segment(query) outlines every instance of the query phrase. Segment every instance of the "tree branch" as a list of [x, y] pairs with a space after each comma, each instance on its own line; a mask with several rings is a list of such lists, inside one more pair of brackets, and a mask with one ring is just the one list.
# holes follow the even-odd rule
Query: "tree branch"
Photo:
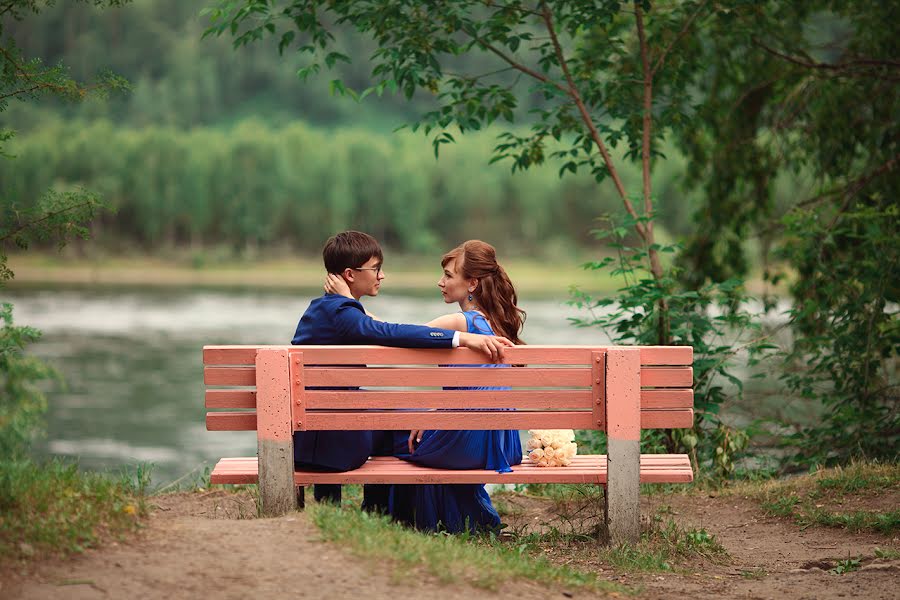
[[[650, 157], [652, 118], [652, 97], [654, 72], [650, 69], [648, 51], [643, 19], [643, 12], [640, 6], [639, 2], [635, 2], [635, 15], [643, 73], [643, 105], [642, 128], [642, 171], [644, 204], [645, 214], [649, 216], [652, 212], [650, 169]], [[653, 225], [652, 221], [648, 221], [647, 226], [648, 231], [652, 232]]]
[[[798, 203], [795, 208], [805, 208], [841, 194], [847, 194], [848, 197], [839, 209], [838, 214], [846, 210], [849, 200], [865, 188], [874, 179], [892, 170], [900, 164], [900, 154], [896, 154], [878, 167], [851, 181], [846, 184]], [[766, 235], [776, 233], [785, 228], [781, 223], [776, 222], [763, 229], [757, 231], [759, 235]], [[833, 226], [833, 223], [829, 227]]]
[[511, 66], [500, 69], [498, 69], [478, 75], [468, 75], [452, 71], [444, 70], [443, 74], [451, 77], [455, 77], [459, 79], [476, 80], [506, 72], [512, 70], [516, 70]]
[[900, 68], [900, 61], [894, 60], [868, 59], [858, 59], [835, 64], [829, 63], [824, 63], [801, 59], [781, 52], [775, 49], [770, 47], [756, 38], [753, 38], [753, 43], [767, 52], [781, 59], [796, 65], [811, 69], [837, 71], [847, 71], [855, 68], [876, 67]]
[[509, 64], [511, 68], [518, 70], [544, 83], [550, 84], [568, 95], [568, 90], [563, 86], [557, 82], [552, 80], [539, 72], [532, 69], [516, 61], [497, 48], [481, 38], [469, 32], [465, 32], [483, 48], [493, 53]]
[[7, 94], [0, 95], [0, 100], [2, 100], [22, 94], [26, 94], [44, 89], [54, 89], [59, 92], [69, 91], [64, 86], [48, 83], [42, 83], [34, 86], [30, 88], [17, 90]]
[[[614, 165], [603, 141], [580, 95], [569, 70], [553, 25], [552, 13], [546, 3], [542, 1], [541, 5], [543, 19], [553, 44], [556, 56], [569, 87], [567, 93], [574, 101], [584, 122], [588, 128], [592, 139], [597, 146], [618, 192], [624, 203], [627, 212], [635, 219], [639, 218], [637, 212], [628, 197], [621, 179]], [[642, 238], [646, 237], [646, 230], [642, 223], [636, 222], [635, 227]]]
[[502, 10], [514, 10], [520, 13], [540, 17], [541, 15], [538, 11], [527, 8], [523, 6], [500, 5], [490, 0], [482, 0], [486, 8], [490, 8]]
[[688, 18], [680, 32], [676, 36], [665, 49], [661, 53], [651, 71], [653, 77], [658, 72], [663, 65], [666, 58], [669, 53], [673, 48], [686, 34], [690, 27], [702, 11], [708, 0], [703, 0], [697, 8], [695, 12]]
[[[650, 69], [648, 48], [643, 19], [643, 11], [639, 0], [635, 0], [634, 5], [637, 30], [641, 57], [643, 80], [642, 152], [642, 169], [644, 208], [647, 220], [643, 237], [647, 248], [647, 254], [650, 264], [650, 270], [658, 284], [664, 275], [658, 251], [653, 247], [654, 239], [652, 212], [652, 194], [650, 174], [650, 155], [652, 139], [651, 133], [652, 125], [652, 100], [654, 72]], [[662, 295], [658, 301], [659, 309], [657, 329], [658, 343], [662, 345], [668, 344], [670, 340], [668, 301]]]
[[94, 202], [86, 201], [75, 205], [69, 206], [57, 211], [52, 211], [45, 214], [41, 217], [21, 224], [16, 228], [0, 236], [0, 243], [5, 242], [13, 236], [29, 228], [58, 216], [84, 207], [91, 206]]

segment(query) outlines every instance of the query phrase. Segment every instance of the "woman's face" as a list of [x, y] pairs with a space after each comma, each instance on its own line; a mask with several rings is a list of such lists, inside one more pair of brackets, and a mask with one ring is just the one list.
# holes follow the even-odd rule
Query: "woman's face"
[[444, 302], [449, 303], [461, 302], [467, 298], [469, 294], [476, 286], [478, 280], [472, 279], [464, 279], [462, 275], [457, 268], [457, 259], [451, 259], [444, 267], [443, 275], [438, 282], [437, 286], [441, 289]]

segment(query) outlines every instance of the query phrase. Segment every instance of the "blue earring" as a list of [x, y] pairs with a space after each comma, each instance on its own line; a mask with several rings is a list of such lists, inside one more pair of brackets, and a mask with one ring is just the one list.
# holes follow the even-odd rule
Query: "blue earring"
[[473, 301], [473, 295], [470, 293], [468, 296], [468, 301]]

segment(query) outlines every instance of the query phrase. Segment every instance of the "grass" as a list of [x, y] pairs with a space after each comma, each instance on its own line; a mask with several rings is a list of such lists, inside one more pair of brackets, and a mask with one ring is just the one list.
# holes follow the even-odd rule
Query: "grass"
[[742, 570], [740, 574], [744, 579], [758, 580], [763, 579], [768, 576], [768, 572], [764, 569], [760, 567], [761, 568], [757, 568], [749, 570]]
[[56, 461], [40, 464], [29, 461], [4, 461], [0, 462], [0, 559], [27, 559], [48, 554], [64, 554], [77, 553], [95, 545], [108, 536], [119, 536], [138, 527], [142, 516], [148, 512], [145, 501], [149, 475], [146, 467], [138, 466], [132, 473], [123, 473], [119, 477], [78, 471], [77, 465]]
[[497, 591], [503, 584], [515, 580], [526, 580], [547, 586], [560, 586], [598, 591], [623, 593], [628, 591], [621, 586], [599, 579], [596, 574], [554, 564], [544, 556], [531, 553], [527, 544], [510, 544], [494, 534], [472, 535], [428, 534], [414, 531], [392, 522], [386, 517], [370, 514], [349, 506], [338, 507], [322, 504], [310, 504], [307, 508], [309, 516], [321, 532], [324, 539], [347, 546], [354, 555], [378, 562], [388, 561], [396, 565], [395, 576], [409, 578], [423, 571], [446, 584], [464, 581], [476, 587]]
[[727, 552], [714, 536], [702, 528], [683, 529], [670, 519], [663, 523], [658, 516], [649, 531], [642, 534], [640, 542], [635, 546], [626, 545], [607, 549], [601, 552], [602, 559], [616, 568], [632, 572], [654, 572], [677, 571], [677, 564], [682, 561], [701, 557], [715, 563], [720, 563], [728, 560]]
[[900, 510], [893, 508], [886, 510], [844, 510], [843, 505], [866, 500], [876, 500], [882, 496], [893, 496], [900, 492], [900, 464], [855, 463], [846, 467], [822, 470], [812, 474], [791, 479], [741, 485], [734, 487], [735, 493], [744, 493], [759, 500], [764, 511], [769, 515], [791, 519], [803, 529], [814, 526], [842, 528], [852, 531], [867, 531], [890, 535], [900, 530]]
[[836, 565], [827, 572], [834, 574], [841, 575], [858, 570], [861, 566], [861, 559], [859, 558], [853, 559], [849, 558], [843, 560], [837, 561]]

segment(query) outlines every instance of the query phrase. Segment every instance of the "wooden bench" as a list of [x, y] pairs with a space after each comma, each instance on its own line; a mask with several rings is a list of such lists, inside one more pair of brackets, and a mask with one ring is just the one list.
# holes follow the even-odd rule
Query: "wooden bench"
[[[207, 430], [257, 430], [259, 456], [221, 459], [211, 474], [212, 484], [258, 484], [263, 514], [275, 516], [297, 508], [298, 487], [319, 483], [416, 483], [570, 483], [606, 485], [606, 521], [612, 543], [639, 540], [639, 483], [685, 483], [694, 477], [687, 455], [640, 455], [641, 428], [689, 428], [693, 425], [692, 347], [621, 347], [523, 346], [506, 349], [504, 361], [515, 368], [447, 368], [441, 366], [484, 363], [483, 356], [466, 349], [424, 350], [361, 346], [205, 346], [203, 352], [206, 407]], [[412, 429], [596, 429], [608, 432], [607, 455], [579, 455], [568, 467], [538, 467], [527, 458], [510, 473], [501, 474], [490, 470], [445, 470], [422, 467], [391, 457], [374, 457], [356, 471], [333, 473], [294, 471], [292, 433], [299, 430], [408, 430]], [[448, 387], [509, 386], [508, 390], [444, 390]], [[363, 389], [321, 390], [316, 387], [363, 387]]]

